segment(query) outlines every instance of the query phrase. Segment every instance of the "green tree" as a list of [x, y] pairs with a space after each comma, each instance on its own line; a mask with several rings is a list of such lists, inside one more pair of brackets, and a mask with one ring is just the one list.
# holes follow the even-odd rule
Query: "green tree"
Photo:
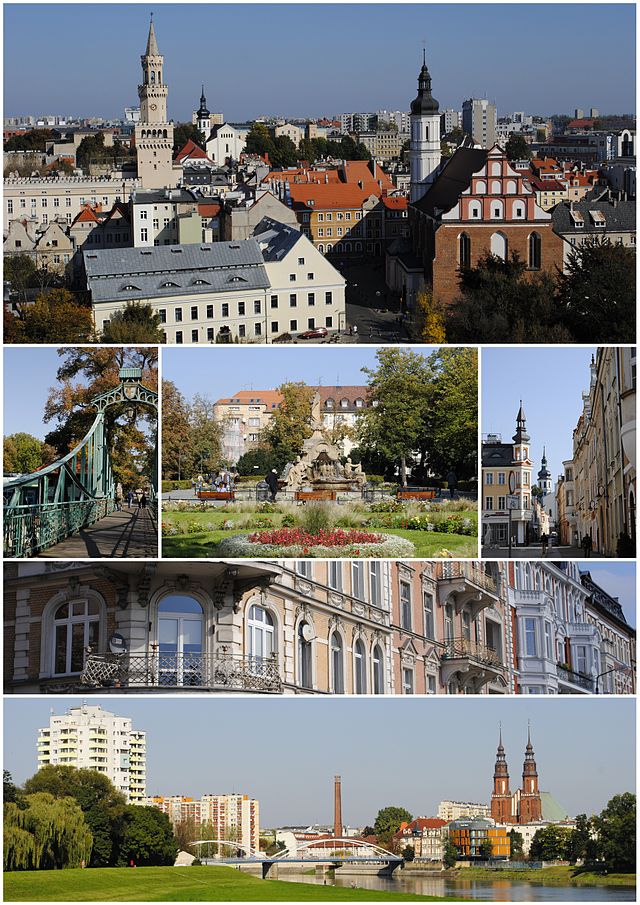
[[160, 317], [150, 304], [143, 304], [136, 302], [128, 302], [125, 307], [112, 315], [102, 334], [101, 342], [118, 344], [139, 343], [162, 343], [164, 339], [164, 334], [161, 326]]
[[507, 261], [489, 254], [480, 259], [475, 267], [464, 269], [460, 275], [460, 294], [449, 307], [446, 328], [449, 342], [498, 343], [510, 342], [517, 343], [560, 343], [573, 341], [573, 336], [555, 298], [556, 284], [552, 276], [544, 271], [531, 276], [527, 272], [525, 263], [514, 253]]
[[509, 161], [524, 160], [529, 160], [533, 157], [531, 147], [527, 142], [522, 134], [514, 132], [510, 135], [505, 147], [506, 156]]
[[415, 858], [415, 849], [412, 845], [407, 845], [401, 852], [403, 859], [407, 862], [412, 862]]
[[312, 405], [314, 390], [301, 382], [287, 382], [277, 388], [283, 398], [281, 403], [272, 416], [269, 425], [263, 430], [261, 438], [271, 449], [276, 464], [272, 466], [279, 471], [289, 462], [293, 462], [302, 451], [304, 440], [312, 435]]
[[27, 343], [58, 343], [63, 344], [93, 341], [94, 337], [93, 319], [91, 309], [79, 304], [71, 293], [64, 289], [53, 289], [39, 295], [33, 305], [21, 307], [16, 323], [12, 325], [16, 332], [8, 341]]
[[537, 830], [532, 840], [529, 853], [530, 859], [534, 861], [542, 861], [565, 860], [569, 851], [569, 840], [573, 831], [566, 827], [562, 827], [553, 824]]
[[510, 861], [520, 861], [524, 858], [523, 849], [523, 844], [524, 842], [523, 835], [514, 829], [511, 829], [508, 834], [510, 839]]
[[222, 425], [216, 419], [214, 415], [214, 403], [200, 394], [196, 394], [190, 406], [189, 419], [190, 433], [189, 431], [190, 447], [194, 456], [196, 466], [199, 472], [203, 470], [210, 472], [219, 468], [221, 464]]
[[191, 429], [190, 424], [190, 409], [188, 404], [181, 393], [171, 381], [163, 380], [162, 417], [163, 421], [162, 440], [162, 467], [164, 480], [176, 478], [180, 480], [193, 475], [194, 471], [194, 457], [190, 442]]
[[392, 837], [397, 833], [402, 822], [410, 823], [412, 819], [412, 814], [403, 807], [395, 806], [388, 806], [379, 810], [374, 823], [374, 829], [379, 845], [386, 848], [391, 844]]
[[620, 245], [613, 245], [607, 238], [595, 237], [570, 253], [565, 272], [558, 277], [557, 307], [576, 342], [634, 342], [636, 322], [636, 256], [634, 250]]
[[126, 801], [124, 795], [116, 789], [107, 777], [91, 769], [78, 769], [64, 765], [48, 765], [43, 767], [25, 783], [25, 793], [47, 792], [57, 798], [71, 797], [76, 801], [82, 812], [93, 838], [90, 866], [114, 866], [118, 851], [118, 842]]
[[432, 368], [423, 356], [408, 350], [391, 347], [379, 349], [376, 354], [378, 365], [376, 369], [362, 368], [368, 379], [368, 405], [359, 416], [356, 429], [361, 451], [374, 451], [399, 464], [402, 487], [407, 485], [407, 460], [423, 445], [425, 421], [431, 398]]
[[636, 795], [628, 792], [614, 796], [600, 814], [592, 819], [592, 824], [598, 838], [598, 853], [609, 871], [630, 872], [635, 872], [636, 856]]
[[263, 123], [255, 122], [252, 126], [247, 136], [245, 146], [245, 153], [263, 156], [268, 152], [270, 160], [274, 152], [274, 142], [272, 134], [268, 127]]
[[203, 135], [196, 125], [192, 123], [179, 123], [174, 126], [174, 138], [173, 153], [176, 154], [191, 140], [200, 148], [205, 149], [205, 139]]
[[473, 348], [443, 348], [429, 356], [428, 363], [433, 375], [429, 404], [426, 411], [424, 436], [421, 446], [421, 465], [426, 464], [432, 472], [445, 476], [451, 468], [455, 471], [458, 478], [467, 478], [476, 474], [478, 412], [477, 408], [478, 388], [477, 376], [478, 368], [477, 351]]
[[7, 804], [12, 802], [18, 804], [22, 802], [23, 796], [22, 790], [14, 784], [11, 772], [5, 769], [3, 771], [3, 803]]
[[32, 257], [25, 254], [18, 255], [6, 255], [3, 262], [4, 266], [4, 280], [10, 283], [11, 291], [17, 293], [19, 301], [27, 303], [28, 297], [27, 290], [36, 286], [36, 266]]
[[52, 141], [53, 135], [52, 129], [34, 129], [26, 131], [23, 135], [11, 136], [4, 144], [4, 151], [44, 151], [48, 142]]
[[137, 866], [173, 866], [178, 850], [178, 844], [168, 816], [155, 807], [128, 805], [125, 810], [119, 849], [118, 866], [126, 866], [132, 859]]
[[486, 861], [492, 860], [493, 852], [493, 848], [491, 842], [489, 838], [485, 838], [481, 843], [478, 849], [478, 854], [480, 859]]
[[26, 433], [21, 432], [4, 437], [4, 447], [3, 468], [5, 473], [12, 473], [29, 474], [54, 461], [56, 457], [53, 449], [42, 441]]
[[273, 141], [273, 149], [270, 155], [271, 165], [284, 167], [295, 166], [298, 161], [298, 151], [293, 141], [286, 135], [276, 137]]
[[89, 165], [94, 161], [104, 160], [106, 150], [104, 142], [104, 133], [98, 131], [96, 134], [85, 136], [81, 141], [76, 152], [76, 158], [77, 166], [88, 172]]
[[241, 476], [257, 475], [264, 476], [270, 469], [274, 467], [274, 457], [270, 447], [264, 446], [250, 450], [243, 454], [236, 464], [237, 471]]
[[443, 847], [443, 866], [447, 869], [454, 868], [458, 860], [458, 850], [449, 837], [447, 837]]
[[81, 810], [76, 801], [71, 797], [58, 798], [47, 792], [38, 792], [24, 796], [25, 807], [21, 808], [14, 802], [6, 804], [4, 810], [4, 867], [5, 871], [31, 869], [57, 869], [79, 867], [90, 858], [92, 844], [92, 836]]

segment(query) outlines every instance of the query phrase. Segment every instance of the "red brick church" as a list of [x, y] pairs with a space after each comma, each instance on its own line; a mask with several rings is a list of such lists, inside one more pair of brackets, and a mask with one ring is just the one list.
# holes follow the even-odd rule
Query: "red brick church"
[[510, 789], [509, 774], [501, 732], [497, 752], [493, 781], [493, 790], [491, 798], [491, 816], [498, 824], [527, 824], [542, 821], [542, 799], [538, 784], [537, 768], [529, 729], [522, 774], [522, 787], [512, 793]]

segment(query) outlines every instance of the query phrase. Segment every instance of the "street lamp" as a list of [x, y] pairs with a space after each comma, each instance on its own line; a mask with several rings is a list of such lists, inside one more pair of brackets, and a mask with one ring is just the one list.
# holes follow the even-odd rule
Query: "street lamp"
[[611, 668], [601, 673], [596, 676], [596, 680], [595, 695], [599, 694], [599, 679], [608, 674], [615, 672], [624, 672], [630, 675], [632, 674], [632, 668], [627, 665], [621, 664]]

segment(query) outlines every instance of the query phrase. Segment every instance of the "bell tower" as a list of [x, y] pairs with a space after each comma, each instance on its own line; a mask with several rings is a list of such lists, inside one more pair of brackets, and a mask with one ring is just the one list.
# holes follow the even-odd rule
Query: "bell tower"
[[410, 140], [410, 203], [416, 202], [425, 194], [441, 162], [440, 117], [438, 101], [431, 94], [431, 77], [426, 64], [426, 55], [423, 51], [423, 64], [418, 77], [418, 93], [410, 108], [411, 135]]
[[151, 18], [146, 49], [141, 57], [142, 71], [142, 83], [138, 87], [138, 94], [140, 102], [140, 121], [135, 128], [138, 174], [144, 189], [156, 189], [176, 186], [179, 182], [173, 168], [173, 124], [167, 121], [167, 104], [168, 88], [163, 79], [163, 70], [164, 58], [159, 52], [152, 18]]
[[206, 140], [209, 137], [210, 127], [210, 112], [207, 107], [206, 99], [204, 91], [204, 85], [202, 85], [202, 93], [200, 99], [200, 105], [196, 115], [197, 122], [197, 126]]
[[504, 748], [502, 743], [501, 728], [500, 726], [499, 742], [494, 770], [493, 783], [493, 790], [491, 798], [491, 818], [501, 824], [514, 822], [512, 811], [512, 798], [509, 785], [509, 775]]
[[541, 798], [538, 785], [538, 775], [534, 752], [531, 740], [530, 727], [529, 725], [528, 736], [522, 778], [522, 786], [520, 798], [520, 823], [525, 824], [542, 820], [542, 809]]

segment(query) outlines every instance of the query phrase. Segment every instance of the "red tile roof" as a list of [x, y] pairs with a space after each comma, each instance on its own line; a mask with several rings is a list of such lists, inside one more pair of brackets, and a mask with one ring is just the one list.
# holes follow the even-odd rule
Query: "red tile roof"
[[209, 160], [208, 156], [205, 151], [201, 148], [190, 138], [187, 142], [178, 152], [175, 159], [178, 163], [188, 158], [195, 159], [202, 159]]
[[86, 205], [74, 219], [72, 225], [78, 222], [92, 222], [99, 223], [101, 222], [97, 215], [95, 210], [88, 205]]
[[439, 829], [445, 826], [447, 822], [438, 818], [426, 818], [420, 817], [413, 819], [410, 823], [402, 825], [400, 829], [394, 834], [394, 838], [400, 838], [404, 835], [408, 835], [414, 831], [421, 832], [426, 829]]
[[209, 217], [213, 217], [217, 216], [220, 212], [221, 207], [220, 204], [212, 203], [198, 203], [198, 211], [200, 215]]
[[566, 185], [555, 179], [549, 179], [541, 180], [534, 176], [529, 177], [530, 185], [537, 191], [566, 191]]
[[356, 186], [341, 183], [324, 185], [298, 185], [294, 183], [290, 185], [289, 190], [294, 208], [317, 209], [321, 210], [330, 209], [360, 209], [364, 201], [372, 194], [378, 195], [380, 192], [367, 191]]
[[230, 404], [265, 404], [269, 409], [275, 404], [277, 407], [283, 401], [283, 397], [277, 390], [248, 390], [238, 392], [229, 397], [222, 398], [216, 401], [215, 405]]
[[384, 196], [382, 199], [384, 206], [390, 209], [401, 210], [408, 210], [408, 198], [405, 196]]

